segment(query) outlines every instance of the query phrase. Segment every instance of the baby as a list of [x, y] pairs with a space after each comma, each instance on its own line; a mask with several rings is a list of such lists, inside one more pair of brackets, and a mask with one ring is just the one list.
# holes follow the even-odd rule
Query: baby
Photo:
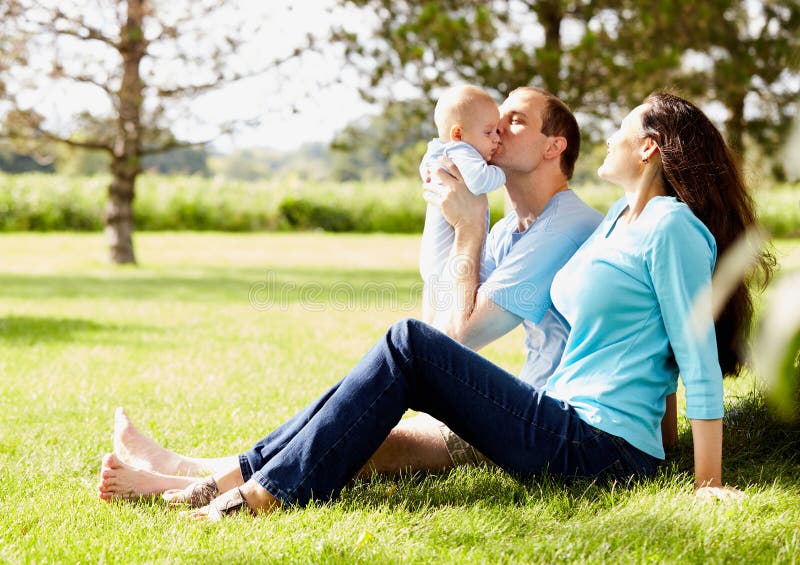
[[[443, 166], [438, 159], [446, 154], [458, 168], [469, 190], [474, 194], [484, 194], [504, 186], [505, 176], [501, 169], [487, 163], [494, 153], [499, 143], [498, 127], [499, 111], [496, 103], [488, 93], [478, 87], [466, 85], [450, 88], [439, 99], [435, 107], [434, 118], [439, 137], [430, 141], [420, 166], [420, 174], [424, 182], [429, 171]], [[437, 207], [428, 204], [420, 252], [420, 273], [425, 283], [434, 283], [441, 276], [454, 241], [454, 231]]]

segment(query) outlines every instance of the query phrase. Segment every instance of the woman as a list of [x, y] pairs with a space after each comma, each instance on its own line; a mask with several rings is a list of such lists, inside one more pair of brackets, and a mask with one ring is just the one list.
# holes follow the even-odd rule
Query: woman
[[[255, 512], [332, 497], [357, 473], [408, 408], [433, 415], [507, 471], [525, 477], [546, 471], [559, 476], [613, 478], [651, 475], [664, 455], [659, 430], [667, 396], [676, 389], [678, 370], [684, 382], [695, 450], [695, 486], [701, 492], [721, 496], [739, 491], [723, 487], [721, 474], [722, 414], [722, 372], [737, 372], [740, 362], [736, 345], [745, 335], [753, 314], [749, 291], [742, 283], [723, 313], [715, 333], [708, 303], [694, 306], [694, 300], [710, 282], [716, 259], [754, 219], [753, 206], [722, 137], [704, 114], [692, 104], [671, 94], [656, 93], [631, 112], [608, 142], [608, 153], [598, 175], [625, 188], [626, 196], [614, 205], [598, 229], [559, 273], [552, 286], [553, 303], [572, 328], [561, 364], [542, 390], [537, 390], [426, 325], [411, 319], [395, 324], [342, 381], [243, 455], [238, 468], [165, 495], [167, 499], [189, 501], [199, 505], [222, 493], [192, 515], [215, 520], [243, 507]], [[685, 331], [690, 309], [698, 308], [706, 330], [702, 335]], [[764, 253], [758, 263], [768, 279], [773, 267], [770, 255]]]

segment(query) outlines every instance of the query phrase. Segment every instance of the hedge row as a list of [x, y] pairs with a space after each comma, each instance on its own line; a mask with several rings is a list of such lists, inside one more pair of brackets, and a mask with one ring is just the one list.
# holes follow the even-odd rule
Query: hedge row
[[[424, 222], [425, 206], [416, 179], [369, 183], [305, 183], [297, 180], [249, 182], [179, 176], [141, 175], [133, 208], [137, 230], [213, 230], [217, 231], [308, 230], [318, 229], [336, 232], [420, 233]], [[42, 174], [18, 175], [0, 175], [0, 231], [93, 231], [101, 229], [108, 177], [72, 177]], [[800, 190], [786, 186], [759, 192], [757, 196], [762, 223], [777, 237], [800, 237]], [[620, 194], [619, 190], [606, 188], [587, 188], [579, 191], [582, 197], [603, 212]], [[503, 215], [503, 194], [499, 191], [489, 196], [493, 223]]]

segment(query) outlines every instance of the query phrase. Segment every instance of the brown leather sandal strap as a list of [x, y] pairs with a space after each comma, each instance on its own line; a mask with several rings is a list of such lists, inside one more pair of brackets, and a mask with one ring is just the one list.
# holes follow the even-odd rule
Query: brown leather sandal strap
[[208, 479], [194, 484], [186, 503], [192, 507], [197, 508], [205, 506], [211, 503], [219, 494], [219, 490], [217, 485], [213, 478]]
[[233, 513], [247, 510], [250, 514], [255, 514], [243, 496], [239, 488], [235, 488], [214, 499], [208, 506], [208, 519], [212, 521], [218, 521]]

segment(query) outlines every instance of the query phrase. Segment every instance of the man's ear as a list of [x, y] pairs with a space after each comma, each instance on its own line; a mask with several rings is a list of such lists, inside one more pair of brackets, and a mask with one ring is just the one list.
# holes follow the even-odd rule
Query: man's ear
[[451, 127], [450, 132], [450, 141], [459, 141], [462, 139], [463, 129], [460, 125], [456, 124]]
[[567, 141], [565, 137], [562, 136], [552, 137], [544, 155], [545, 158], [554, 158], [558, 157], [566, 150], [567, 146]]

